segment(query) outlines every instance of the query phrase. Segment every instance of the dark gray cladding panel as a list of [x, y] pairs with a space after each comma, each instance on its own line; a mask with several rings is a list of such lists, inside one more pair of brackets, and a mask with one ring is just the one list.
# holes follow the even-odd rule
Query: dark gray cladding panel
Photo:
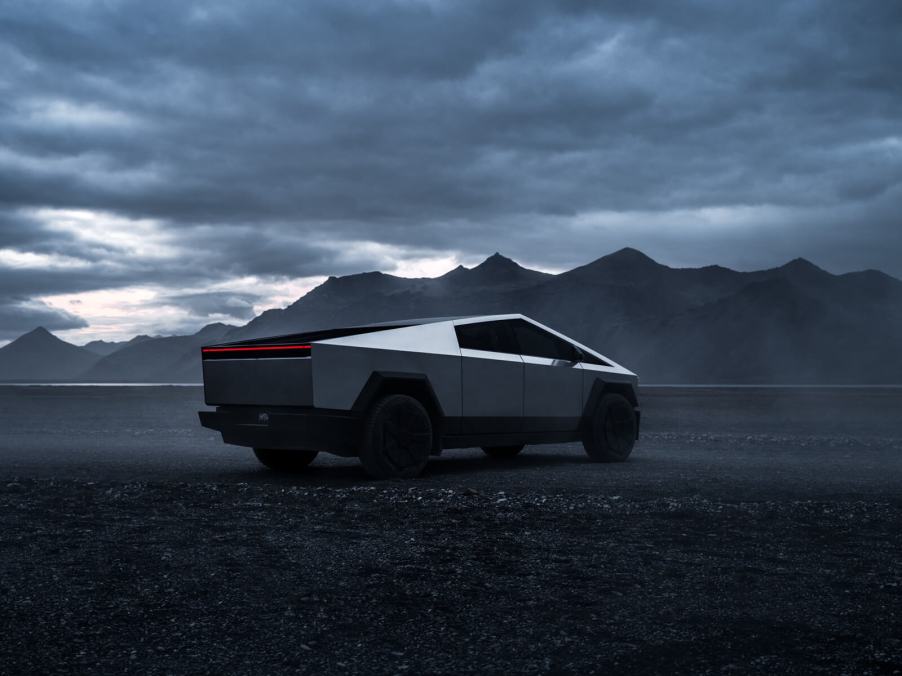
[[208, 405], [254, 405], [309, 406], [313, 405], [311, 359], [307, 358], [203, 360], [203, 373], [205, 389], [205, 400]]

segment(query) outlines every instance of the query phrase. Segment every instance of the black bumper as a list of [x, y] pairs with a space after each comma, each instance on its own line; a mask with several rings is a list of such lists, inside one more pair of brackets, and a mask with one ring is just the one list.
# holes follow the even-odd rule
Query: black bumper
[[202, 411], [198, 413], [201, 425], [220, 432], [225, 443], [241, 446], [259, 448], [321, 451], [352, 458], [357, 455], [363, 419], [353, 412], [331, 411], [309, 408], [290, 410], [240, 406], [236, 407], [220, 407], [215, 411]]

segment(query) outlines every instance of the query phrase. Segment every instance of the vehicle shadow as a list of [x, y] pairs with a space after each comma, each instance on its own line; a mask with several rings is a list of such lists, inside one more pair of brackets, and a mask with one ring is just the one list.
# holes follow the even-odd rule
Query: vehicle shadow
[[456, 457], [452, 454], [444, 455], [430, 460], [423, 473], [422, 478], [448, 476], [462, 474], [505, 473], [568, 465], [589, 464], [588, 458], [570, 453], [538, 452], [525, 451], [520, 456], [507, 459], [472, 456]]
[[352, 459], [331, 460], [316, 462], [302, 472], [292, 474], [280, 473], [262, 467], [228, 473], [224, 478], [234, 481], [283, 485], [339, 488], [363, 485], [403, 485], [426, 487], [434, 481], [444, 483], [442, 479], [464, 477], [475, 480], [494, 474], [506, 474], [524, 472], [539, 469], [588, 464], [592, 464], [586, 457], [571, 453], [537, 452], [525, 452], [520, 456], [509, 459], [499, 459], [473, 455], [455, 456], [453, 451], [437, 458], [432, 458], [420, 476], [413, 480], [374, 480], [368, 476], [358, 462]]

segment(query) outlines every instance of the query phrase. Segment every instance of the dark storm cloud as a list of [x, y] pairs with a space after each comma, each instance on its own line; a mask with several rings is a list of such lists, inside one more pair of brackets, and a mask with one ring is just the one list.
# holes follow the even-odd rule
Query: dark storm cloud
[[177, 294], [159, 299], [160, 304], [175, 305], [181, 308], [188, 308], [194, 316], [205, 317], [225, 316], [237, 319], [250, 320], [254, 315], [254, 303], [259, 300], [259, 296], [252, 294], [225, 292], [209, 292], [207, 293], [185, 294]]
[[0, 340], [11, 340], [39, 326], [52, 331], [86, 327], [87, 323], [82, 319], [67, 312], [50, 307], [43, 303], [26, 299], [0, 295]]
[[[410, 252], [453, 252], [469, 258], [497, 250], [535, 265], [570, 266], [631, 243], [667, 262], [767, 265], [804, 254], [838, 269], [874, 266], [902, 275], [902, 77], [902, 7], [896, 3], [787, 2], [776, 5], [712, 2], [453, 2], [405, 0], [379, 3], [303, 2], [5, 3], [0, 16], [0, 247], [83, 260], [87, 267], [0, 270], [3, 288], [25, 297], [147, 282], [181, 290], [245, 275], [299, 277], [355, 271], [385, 265], [385, 257], [357, 244], [376, 241]], [[175, 254], [157, 257], [52, 226], [48, 210], [92, 210], [120, 218], [151, 219]], [[727, 213], [712, 227], [703, 222], [706, 208], [768, 215], [765, 223]]]

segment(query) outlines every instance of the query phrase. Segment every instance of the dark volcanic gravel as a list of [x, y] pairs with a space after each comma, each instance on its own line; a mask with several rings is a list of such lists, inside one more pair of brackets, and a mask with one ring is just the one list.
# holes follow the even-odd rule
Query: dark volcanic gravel
[[[24, 399], [11, 388], [0, 394], [7, 431], [0, 435], [0, 458], [5, 459], [0, 496], [0, 673], [215, 673], [333, 672], [364, 673], [656, 672], [661, 673], [902, 673], [902, 494], [899, 489], [902, 422], [885, 418], [902, 400], [902, 392], [879, 393], [883, 416], [867, 425], [863, 391], [817, 396], [811, 408], [830, 420], [821, 427], [812, 414], [765, 426], [768, 394], [721, 391], [714, 400], [724, 410], [707, 424], [685, 425], [709, 391], [650, 391], [646, 408], [646, 433], [633, 461], [615, 466], [589, 464], [574, 446], [532, 451], [509, 463], [493, 463], [469, 451], [433, 462], [424, 478], [413, 482], [368, 482], [353, 463], [329, 460], [303, 477], [281, 478], [224, 452], [222, 464], [208, 461], [214, 439], [197, 442], [193, 428], [183, 430], [184, 464], [147, 462], [147, 439], [133, 430], [162, 429], [161, 455], [176, 457], [180, 427], [165, 429], [165, 419], [186, 407], [187, 392], [124, 393], [82, 405], [100, 428], [133, 405], [147, 416], [119, 436], [23, 434], [43, 395], [33, 390]], [[92, 479], [89, 463], [46, 462], [77, 451], [81, 439], [91, 439], [86, 455], [99, 467]], [[837, 410], [861, 411], [837, 426]]]

